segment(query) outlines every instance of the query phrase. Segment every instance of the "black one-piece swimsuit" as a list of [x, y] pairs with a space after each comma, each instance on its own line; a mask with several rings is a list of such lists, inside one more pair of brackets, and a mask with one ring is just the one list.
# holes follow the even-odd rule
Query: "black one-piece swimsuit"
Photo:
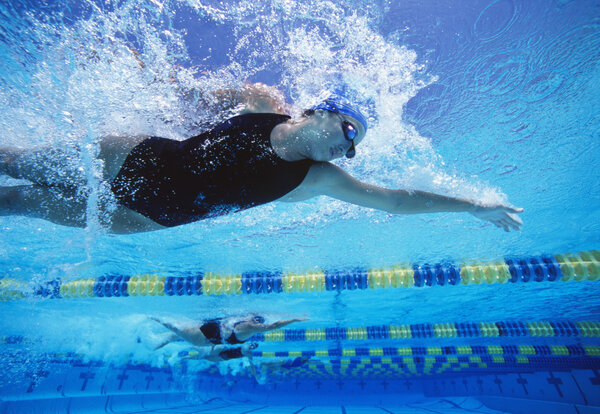
[[275, 126], [288, 120], [289, 116], [277, 114], [264, 113], [242, 115], [230, 119], [210, 130], [184, 141], [179, 141], [157, 137], [148, 138], [136, 146], [128, 155], [115, 179], [111, 183], [111, 188], [119, 203], [151, 219], [159, 224], [171, 227], [250, 208], [273, 201], [285, 195], [301, 184], [313, 162], [309, 160], [289, 162], [279, 157], [271, 146], [270, 135]]

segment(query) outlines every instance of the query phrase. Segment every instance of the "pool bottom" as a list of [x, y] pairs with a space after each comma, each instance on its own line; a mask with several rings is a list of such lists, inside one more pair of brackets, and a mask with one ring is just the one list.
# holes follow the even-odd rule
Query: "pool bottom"
[[366, 405], [358, 406], [345, 404], [341, 405], [269, 405], [235, 401], [216, 398], [201, 402], [190, 402], [183, 393], [151, 396], [143, 395], [133, 395], [71, 398], [60, 400], [36, 400], [2, 403], [0, 410], [3, 414], [24, 413], [46, 414], [45, 413], [164, 413], [192, 414], [201, 412], [225, 414], [243, 414], [253, 412], [260, 414], [286, 413], [295, 414], [302, 412], [304, 414], [345, 414], [378, 412], [398, 414], [420, 412], [449, 413], [477, 413], [492, 414], [501, 412], [487, 407], [481, 402], [473, 398], [441, 399], [430, 399], [422, 398], [418, 401], [411, 402], [407, 401], [403, 405], [398, 401], [389, 406], [373, 405]]
[[0, 390], [0, 413], [113, 412], [175, 412], [260, 413], [285, 412], [291, 413], [330, 412], [343, 413], [375, 411], [392, 413], [415, 412], [417, 406], [428, 407], [423, 411], [446, 412], [471, 412], [490, 413], [499, 411], [515, 413], [548, 412], [573, 413], [600, 413], [600, 372], [596, 369], [526, 372], [501, 372], [481, 374], [455, 372], [428, 378], [386, 379], [382, 377], [367, 379], [304, 379], [260, 385], [247, 376], [209, 375], [205, 372], [188, 372], [139, 366], [136, 370], [130, 366], [71, 366], [52, 364], [45, 371], [32, 373], [28, 380], [3, 386]]

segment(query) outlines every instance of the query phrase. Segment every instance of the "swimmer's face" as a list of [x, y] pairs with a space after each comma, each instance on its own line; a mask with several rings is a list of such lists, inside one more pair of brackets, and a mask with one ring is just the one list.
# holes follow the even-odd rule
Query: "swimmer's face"
[[265, 322], [265, 318], [262, 316], [258, 315], [254, 315], [251, 320], [252, 320], [253, 323], [258, 324], [264, 324]]
[[352, 151], [349, 153], [352, 147], [357, 145], [361, 142], [365, 135], [364, 127], [359, 121], [348, 115], [338, 113], [319, 109], [314, 111], [310, 111], [306, 113], [307, 120], [311, 134], [311, 147], [309, 150], [312, 159], [316, 161], [329, 161], [351, 155]]
[[247, 356], [251, 355], [253, 350], [254, 350], [258, 347], [258, 343], [253, 343], [255, 342], [247, 344], [242, 345], [241, 350], [243, 355]]

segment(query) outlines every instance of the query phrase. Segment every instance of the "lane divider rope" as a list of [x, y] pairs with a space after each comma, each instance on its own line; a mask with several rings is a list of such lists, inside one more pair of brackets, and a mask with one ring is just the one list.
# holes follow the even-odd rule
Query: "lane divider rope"
[[[450, 346], [428, 347], [368, 347], [299, 351], [255, 351], [251, 354], [255, 357], [284, 357], [288, 358], [305, 357], [341, 358], [346, 357], [353, 359], [392, 357], [403, 356], [439, 356], [458, 355], [503, 356], [513, 355], [534, 356], [567, 356], [600, 358], [600, 346], [588, 346], [579, 344], [563, 345], [538, 345], [528, 344], [528, 345]], [[179, 356], [193, 356], [198, 355], [198, 351], [182, 351]]]
[[[518, 337], [547, 338], [600, 338], [600, 321], [586, 321], [558, 320], [556, 321], [510, 321], [488, 322], [462, 322], [431, 324], [387, 325], [360, 327], [344, 327], [307, 329], [293, 329], [277, 330], [252, 336], [248, 342], [281, 342], [371, 340], [395, 340], [433, 338], [495, 338]], [[33, 344], [40, 341], [33, 338], [27, 338], [21, 335], [0, 336], [0, 345], [18, 345]]]
[[[509, 345], [475, 345], [427, 347], [365, 347], [310, 350], [276, 351], [253, 351], [252, 356], [258, 358], [314, 358], [330, 360], [345, 364], [356, 363], [366, 364], [381, 363], [394, 363], [394, 361], [411, 362], [441, 360], [465, 360], [471, 358], [500, 361], [504, 358], [535, 357], [546, 358], [583, 358], [600, 364], [600, 346], [575, 344], [559, 345], [513, 344]], [[72, 352], [60, 353], [44, 352], [36, 356], [50, 363], [73, 363], [79, 366], [85, 358], [84, 355]], [[32, 358], [28, 352], [17, 351], [0, 353], [1, 358], [22, 359]], [[196, 350], [186, 350], [176, 353], [178, 357], [188, 359], [201, 359], [202, 353]], [[94, 366], [104, 366], [103, 361], [95, 361]], [[145, 363], [142, 361], [135, 361], [137, 365]], [[175, 354], [166, 356], [171, 358]]]
[[476, 337], [585, 337], [596, 338], [600, 337], [600, 321], [577, 321], [563, 320], [561, 321], [516, 321], [482, 322], [476, 323], [470, 322], [430, 324], [392, 325], [306, 329], [291, 329], [279, 330], [255, 335], [249, 340], [253, 341], [278, 342], [312, 341], [341, 340], [376, 340], [401, 339]]
[[41, 283], [26, 282], [6, 277], [0, 280], [0, 300], [16, 300], [34, 297], [45, 298], [71, 298], [151, 296], [180, 296], [290, 293], [311, 292], [316, 293], [332, 291], [420, 287], [516, 283], [571, 281], [600, 281], [600, 251], [592, 250], [576, 253], [519, 258], [508, 258], [503, 261], [485, 264], [470, 262], [459, 265], [451, 263], [403, 265], [382, 269], [361, 269], [322, 271], [305, 273], [279, 272], [246, 272], [234, 275], [224, 275], [211, 272], [201, 272], [193, 276], [167, 276], [155, 274], [148, 274], [137, 276], [112, 275], [66, 281], [59, 278]]

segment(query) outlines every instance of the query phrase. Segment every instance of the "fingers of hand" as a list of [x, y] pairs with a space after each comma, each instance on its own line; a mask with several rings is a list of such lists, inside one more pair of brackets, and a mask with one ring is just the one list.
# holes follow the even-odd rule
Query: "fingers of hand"
[[492, 223], [499, 228], [501, 228], [508, 232], [511, 230], [520, 230], [523, 223], [522, 219], [516, 214], [523, 212], [523, 208], [503, 207], [494, 207], [485, 211], [475, 213], [476, 216], [484, 220], [486, 220]]
[[524, 210], [523, 208], [511, 207], [507, 207], [507, 210], [511, 212], [512, 213], [517, 213], [519, 214], [523, 212]]
[[491, 220], [492, 224], [494, 224], [496, 227], [501, 228], [503, 227], [500, 221], [496, 220]]
[[521, 218], [515, 214], [511, 213], [505, 213], [509, 220], [518, 224], [518, 225], [522, 225], [523, 223]]
[[516, 230], [520, 230], [521, 227], [523, 223], [520, 217], [514, 214], [508, 213], [506, 213], [505, 216], [504, 221], [509, 225]]
[[493, 223], [499, 228], [501, 228], [508, 232], [509, 231], [510, 231], [508, 226], [506, 222], [505, 221], [501, 219], [498, 219], [493, 221]]
[[511, 229], [516, 230], [520, 230], [520, 225], [521, 225], [520, 221], [515, 220], [507, 215], [505, 217], [494, 219], [496, 220], [491, 220], [492, 223], [498, 227], [503, 229], [507, 232], [510, 232]]
[[518, 230], [518, 228], [515, 224], [510, 221], [506, 220], [500, 220], [500, 223], [504, 230], [506, 231], [510, 231], [510, 229]]

